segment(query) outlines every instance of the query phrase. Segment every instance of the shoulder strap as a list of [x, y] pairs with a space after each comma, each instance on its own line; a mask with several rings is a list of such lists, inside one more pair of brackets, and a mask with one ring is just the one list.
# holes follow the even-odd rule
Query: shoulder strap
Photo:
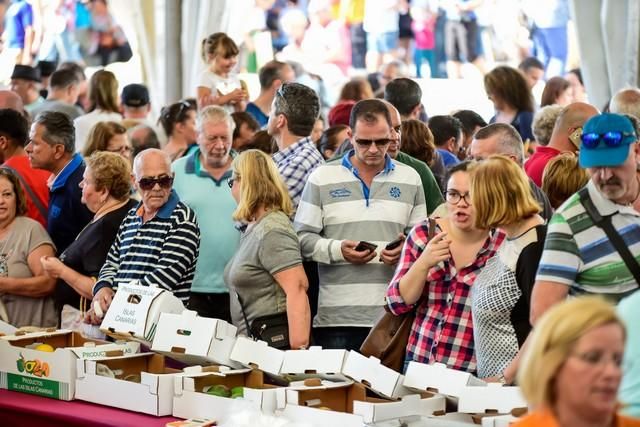
[[240, 295], [236, 291], [235, 293], [240, 306], [245, 325], [246, 325], [247, 331], [248, 336], [255, 339], [253, 336], [246, 314]]
[[33, 202], [35, 206], [44, 219], [46, 220], [48, 216], [47, 210], [40, 200], [19, 172], [15, 169], [7, 165], [0, 166], [0, 167], [8, 170], [15, 174], [18, 178], [22, 185], [25, 191]]
[[587, 187], [583, 187], [578, 193], [582, 204], [586, 211], [593, 221], [595, 225], [603, 229], [613, 246], [617, 250], [627, 267], [634, 277], [637, 284], [640, 284], [640, 266], [633, 255], [629, 250], [627, 245], [621, 236], [613, 226], [611, 216], [603, 216], [598, 212], [589, 195]]

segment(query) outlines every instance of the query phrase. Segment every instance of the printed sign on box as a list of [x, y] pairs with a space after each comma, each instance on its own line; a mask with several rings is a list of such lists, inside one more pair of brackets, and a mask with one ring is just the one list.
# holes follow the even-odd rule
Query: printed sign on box
[[169, 291], [155, 287], [140, 286], [137, 281], [126, 284], [120, 284], [100, 327], [105, 333], [128, 336], [142, 341], [150, 345], [155, 333], [158, 321], [161, 313], [181, 313], [184, 309], [183, 303]]

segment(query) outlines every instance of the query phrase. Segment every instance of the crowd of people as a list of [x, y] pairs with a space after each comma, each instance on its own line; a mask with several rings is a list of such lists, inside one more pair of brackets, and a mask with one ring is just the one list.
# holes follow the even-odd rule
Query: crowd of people
[[207, 65], [192, 97], [164, 106], [157, 121], [150, 118], [150, 93], [142, 83], [119, 88], [116, 75], [100, 69], [87, 80], [79, 63], [62, 62], [50, 76], [44, 97], [38, 68], [16, 64], [10, 90], [0, 90], [0, 317], [16, 326], [63, 326], [71, 313], [88, 324], [99, 325], [121, 283], [136, 282], [169, 290], [200, 315], [230, 321], [244, 334], [254, 334], [255, 325], [268, 318], [285, 322], [289, 348], [305, 348], [313, 343], [329, 348], [358, 350], [386, 306], [395, 315], [415, 312], [404, 362], [440, 363], [503, 384], [519, 383], [536, 410], [522, 425], [635, 425], [640, 424], [617, 414], [619, 401], [626, 414], [640, 416], [637, 325], [640, 241], [640, 88], [618, 91], [604, 113], [584, 100], [566, 99], [566, 88], [549, 79], [545, 106], [535, 102], [530, 81], [536, 61], [527, 61], [518, 69], [501, 65], [487, 72], [483, 85], [496, 110], [489, 123], [471, 109], [427, 118], [420, 85], [406, 76], [385, 81], [376, 95], [364, 79], [346, 83], [340, 101], [324, 110], [321, 94], [304, 83], [304, 74], [287, 62], [271, 61], [259, 70], [260, 94], [253, 100], [235, 72], [240, 49], [226, 33], [215, 33], [202, 40], [202, 59]]

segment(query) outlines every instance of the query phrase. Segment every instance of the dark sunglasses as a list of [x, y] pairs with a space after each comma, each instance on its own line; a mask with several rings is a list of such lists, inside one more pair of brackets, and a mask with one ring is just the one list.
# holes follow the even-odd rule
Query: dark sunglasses
[[631, 136], [636, 137], [635, 133], [612, 131], [603, 134], [593, 133], [583, 133], [581, 137], [582, 143], [585, 147], [591, 149], [595, 148], [599, 145], [600, 141], [604, 142], [606, 146], [614, 148], [620, 146], [622, 142], [625, 137]]
[[138, 182], [139, 188], [146, 191], [151, 190], [155, 187], [156, 183], [163, 189], [167, 189], [171, 187], [173, 183], [174, 177], [163, 175], [158, 177], [145, 177], [141, 178]]
[[228, 177], [227, 183], [230, 189], [231, 188], [232, 188], [235, 182], [239, 181], [239, 177], [237, 176], [233, 176], [229, 178]]
[[383, 139], [372, 140], [368, 139], [355, 139], [355, 142], [359, 145], [369, 147], [373, 144], [374, 144], [378, 147], [383, 147], [387, 145], [392, 142], [392, 140], [387, 138], [383, 138]]
[[180, 122], [184, 120], [186, 113], [190, 110], [196, 110], [196, 105], [188, 100], [184, 100], [177, 103], [178, 107], [175, 113], [172, 115], [173, 106], [169, 106], [164, 114], [165, 118], [168, 120], [173, 117], [173, 121]]

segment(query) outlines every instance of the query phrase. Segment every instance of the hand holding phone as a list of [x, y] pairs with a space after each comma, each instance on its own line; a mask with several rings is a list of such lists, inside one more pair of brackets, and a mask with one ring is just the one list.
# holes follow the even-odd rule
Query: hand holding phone
[[388, 243], [385, 247], [386, 250], [391, 250], [395, 249], [401, 245], [404, 241], [404, 237], [400, 237]]
[[374, 244], [369, 242], [364, 241], [360, 241], [354, 250], [359, 252], [367, 250], [374, 252], [377, 248], [377, 245]]

